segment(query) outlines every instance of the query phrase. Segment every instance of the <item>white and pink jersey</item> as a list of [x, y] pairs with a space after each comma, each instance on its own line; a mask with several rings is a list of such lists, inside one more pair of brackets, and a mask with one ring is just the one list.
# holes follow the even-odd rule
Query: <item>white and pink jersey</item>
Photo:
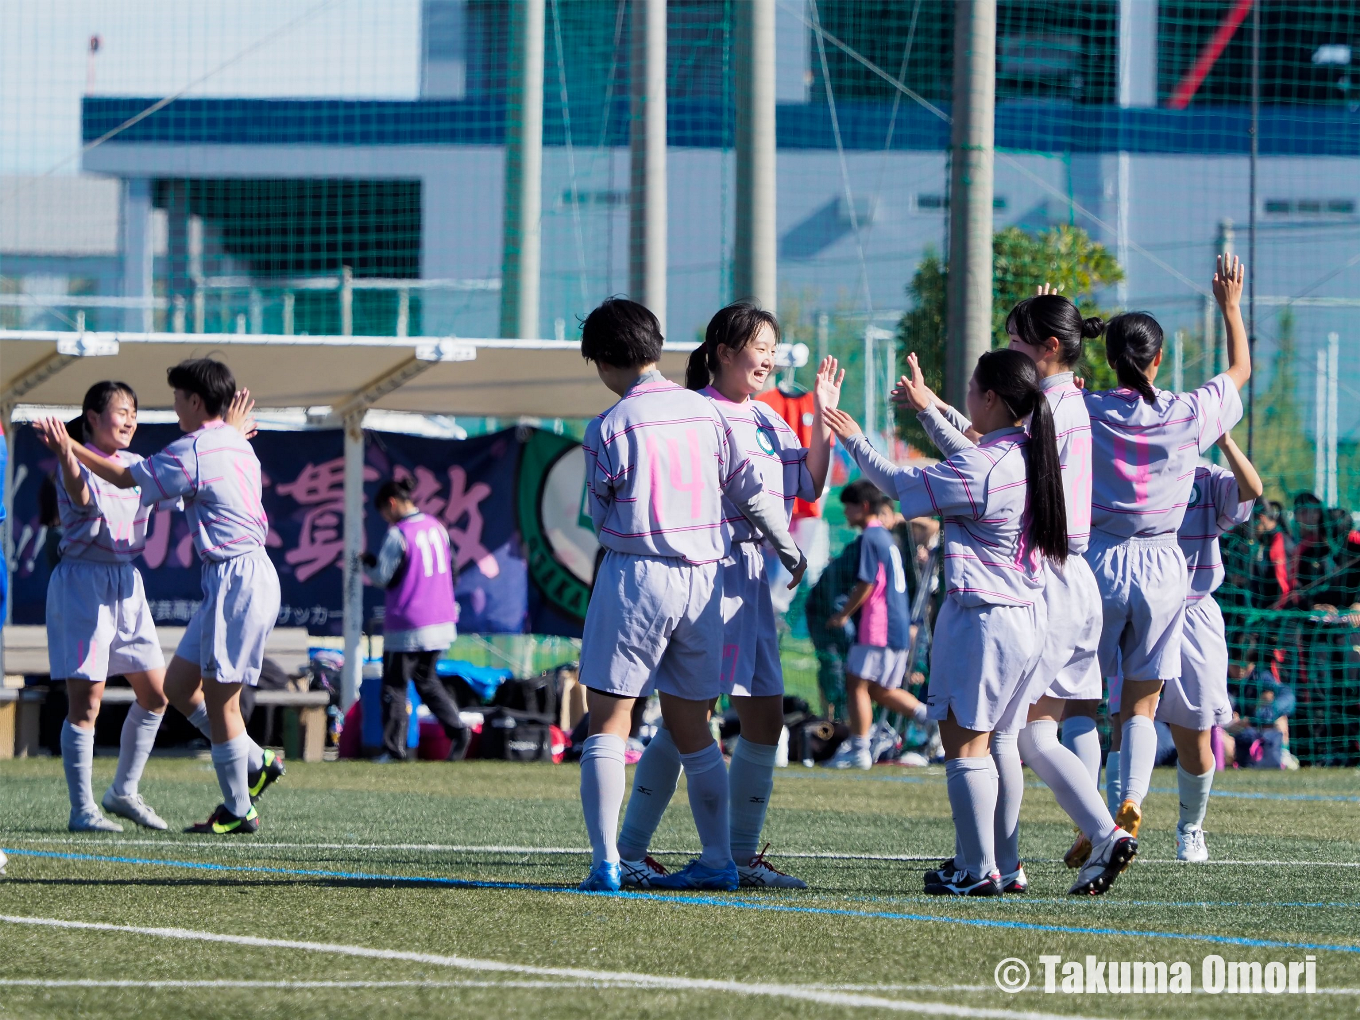
[[615, 405], [589, 423], [584, 438], [588, 495], [592, 518], [602, 547], [629, 555], [677, 558], [696, 564], [723, 560], [731, 546], [723, 519], [724, 493], [738, 506], [761, 497], [760, 480], [747, 454], [734, 442], [728, 425], [710, 400], [664, 378], [658, 371], [645, 373]]
[[[730, 429], [736, 444], [751, 460], [765, 492], [784, 503], [786, 519], [792, 517], [795, 498], [815, 502], [817, 494], [806, 463], [808, 452], [788, 425], [769, 405], [750, 399], [740, 404], [730, 401], [711, 385], [699, 391], [713, 403]], [[722, 501], [724, 522], [730, 530], [731, 542], [759, 541], [761, 537], [756, 528], [725, 496]]]
[[1069, 538], [1068, 552], [1078, 556], [1085, 552], [1089, 543], [1091, 524], [1092, 480], [1092, 448], [1091, 421], [1081, 391], [1075, 386], [1072, 372], [1063, 372], [1041, 379], [1041, 386], [1048, 401], [1054, 421], [1057, 448], [1062, 470]]
[[1237, 387], [1229, 376], [1222, 374], [1190, 393], [1178, 394], [1158, 389], [1150, 405], [1135, 391], [1127, 388], [1085, 394], [1085, 404], [1090, 416], [1093, 458], [1092, 491], [1092, 528], [1118, 539], [1176, 533], [1180, 528], [1190, 496], [1198, 457], [1241, 419], [1243, 410]]
[[182, 498], [199, 558], [204, 561], [226, 561], [264, 546], [269, 525], [261, 502], [261, 467], [251, 445], [238, 431], [219, 420], [209, 422], [169, 444], [164, 450], [131, 466], [132, 475], [141, 488], [141, 501], [147, 504]]
[[[145, 545], [152, 507], [144, 505], [135, 489], [121, 489], [103, 480], [81, 465], [81, 473], [90, 494], [90, 503], [84, 507], [74, 505], [61, 479], [57, 484], [57, 497], [62, 533], [59, 549], [61, 558], [103, 563], [128, 563], [141, 553]], [[140, 455], [119, 450], [110, 456], [93, 447], [88, 447], [98, 454], [130, 468], [142, 461]]]
[[1221, 555], [1219, 538], [1222, 534], [1251, 519], [1254, 500], [1240, 501], [1237, 482], [1231, 471], [1215, 465], [1199, 465], [1195, 470], [1191, 496], [1177, 538], [1188, 567], [1187, 603], [1196, 603], [1219, 588], [1225, 576]]
[[946, 592], [962, 606], [1000, 605], [1029, 606], [1041, 598], [1045, 581], [1042, 555], [1027, 546], [1023, 520], [1027, 497], [1027, 435], [1022, 427], [1009, 427], [985, 434], [976, 446], [966, 445], [941, 463], [927, 468], [896, 467], [876, 452], [861, 433], [845, 444], [868, 480], [900, 502], [902, 514], [907, 518], [938, 515], [944, 520]]

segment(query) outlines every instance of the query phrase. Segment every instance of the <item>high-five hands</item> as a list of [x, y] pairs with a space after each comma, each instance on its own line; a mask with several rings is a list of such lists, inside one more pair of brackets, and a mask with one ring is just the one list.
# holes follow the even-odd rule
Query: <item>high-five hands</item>
[[936, 405], [939, 399], [926, 385], [916, 353], [910, 353], [907, 360], [911, 373], [910, 377], [906, 375], [901, 376], [891, 394], [895, 404], [907, 406], [918, 413]]
[[838, 372], [838, 360], [828, 355], [819, 366], [814, 387], [814, 400], [816, 409], [820, 411], [837, 407], [845, 372], [842, 368]]
[[247, 388], [237, 391], [223, 416], [225, 422], [239, 432], [248, 440], [254, 438], [258, 430], [253, 414], [255, 403], [250, 397], [250, 392]]
[[839, 439], [846, 441], [852, 437], [861, 434], [861, 428], [849, 414], [836, 408], [828, 408], [823, 413], [826, 424]]

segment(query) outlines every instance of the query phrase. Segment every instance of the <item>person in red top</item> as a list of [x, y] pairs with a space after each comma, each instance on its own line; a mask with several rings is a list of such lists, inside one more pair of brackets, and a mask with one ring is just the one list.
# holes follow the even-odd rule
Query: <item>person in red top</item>
[[1293, 589], [1289, 568], [1289, 554], [1284, 533], [1279, 527], [1279, 516], [1276, 504], [1259, 501], [1255, 509], [1254, 520], [1257, 542], [1251, 565], [1251, 592], [1253, 605], [1258, 608], [1279, 608], [1286, 603]]

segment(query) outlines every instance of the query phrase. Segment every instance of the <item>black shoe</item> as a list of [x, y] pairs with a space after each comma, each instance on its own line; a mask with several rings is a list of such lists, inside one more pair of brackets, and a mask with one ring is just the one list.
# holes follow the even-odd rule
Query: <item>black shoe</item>
[[952, 857], [942, 862], [936, 869], [925, 872], [924, 879], [926, 885], [937, 884], [948, 880], [956, 874], [956, 868], [955, 859]]
[[1069, 889], [1069, 894], [1076, 895], [1098, 896], [1107, 892], [1113, 882], [1135, 857], [1138, 850], [1138, 841], [1122, 829], [1116, 829], [1114, 833], [1093, 850], [1087, 862], [1080, 871], [1076, 883]]
[[979, 879], [965, 872], [955, 872], [940, 881], [926, 884], [925, 891], [928, 895], [959, 896], [1002, 896], [1000, 884], [996, 878], [991, 876]]
[[249, 772], [248, 777], [248, 786], [252, 805], [256, 803], [268, 787], [280, 779], [287, 773], [283, 763], [283, 756], [270, 749], [263, 749], [264, 759], [262, 769]]
[[448, 734], [451, 741], [450, 749], [446, 761], [459, 761], [465, 759], [471, 740], [471, 731], [467, 726], [462, 726]]
[[253, 805], [244, 817], [237, 817], [223, 805], [219, 805], [205, 822], [195, 824], [184, 829], [186, 833], [223, 835], [230, 834], [249, 834], [257, 832], [260, 827], [258, 815]]

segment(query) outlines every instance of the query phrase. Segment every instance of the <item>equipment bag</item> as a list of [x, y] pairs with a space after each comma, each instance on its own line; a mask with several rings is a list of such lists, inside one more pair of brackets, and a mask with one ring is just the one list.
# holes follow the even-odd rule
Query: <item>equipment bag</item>
[[[510, 761], [552, 761], [554, 757], [554, 727], [550, 718], [541, 714], [514, 710], [502, 707], [492, 707], [485, 712], [480, 738], [478, 754], [480, 758]], [[561, 755], [562, 738], [558, 737], [557, 753]]]
[[552, 673], [546, 673], [529, 679], [507, 679], [497, 689], [490, 704], [520, 712], [526, 712], [547, 717], [551, 721], [557, 718], [558, 704], [557, 677]]
[[814, 717], [806, 717], [789, 725], [789, 740], [788, 753], [790, 762], [822, 762], [832, 757], [841, 743], [849, 736], [848, 726], [842, 723]]

